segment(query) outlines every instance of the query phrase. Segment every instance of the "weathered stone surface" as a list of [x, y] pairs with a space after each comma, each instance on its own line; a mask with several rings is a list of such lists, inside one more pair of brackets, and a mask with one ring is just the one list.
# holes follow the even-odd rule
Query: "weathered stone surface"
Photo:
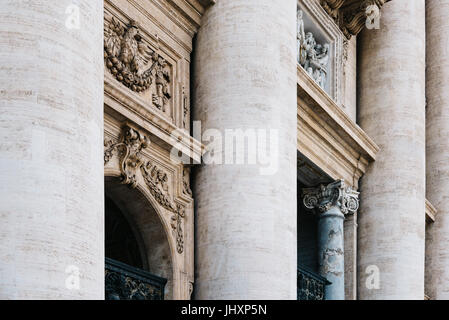
[[[358, 272], [359, 276], [358, 295], [359, 299], [423, 299], [424, 292], [425, 173], [425, 23], [424, 0], [407, 1], [403, 0], [396, 0], [384, 4], [380, 29], [364, 30], [360, 37], [359, 86], [359, 118], [361, 127], [374, 139], [380, 148], [376, 161], [371, 166], [362, 179], [361, 188], [361, 207], [358, 215], [359, 223], [358, 249], [359, 259]], [[370, 279], [366, 269], [376, 265], [380, 273], [380, 285], [377, 289], [367, 284]]]
[[448, 34], [449, 26], [449, 2], [442, 0], [434, 0], [426, 2], [427, 61], [426, 84], [427, 107], [426, 112], [426, 175], [427, 179], [426, 190], [427, 197], [438, 211], [435, 222], [428, 225], [426, 236], [426, 293], [433, 299], [449, 299], [449, 203], [448, 198], [449, 186], [449, 84], [447, 80], [449, 73], [449, 38]]
[[[100, 299], [104, 298], [103, 171], [103, 40], [103, 0], [76, 0], [80, 13], [79, 28], [69, 20], [69, 14], [77, 14], [67, 9], [74, 2], [68, 0], [54, 1], [32, 0], [28, 1], [2, 1], [0, 8], [0, 41], [1, 45], [0, 74], [0, 134], [1, 138], [0, 147], [0, 211], [1, 215], [0, 232], [0, 299]], [[76, 281], [69, 281], [77, 276], [79, 270], [79, 290]]]
[[296, 299], [296, 92], [296, 0], [275, 1], [267, 0], [236, 0], [231, 1], [219, 1], [206, 12], [197, 40], [194, 76], [194, 119], [201, 120], [203, 129], [216, 128], [222, 132], [226, 129], [277, 129], [279, 134], [278, 171], [273, 175], [261, 175], [259, 170], [263, 165], [204, 165], [197, 171], [194, 192], [196, 196], [196, 278], [195, 299]]

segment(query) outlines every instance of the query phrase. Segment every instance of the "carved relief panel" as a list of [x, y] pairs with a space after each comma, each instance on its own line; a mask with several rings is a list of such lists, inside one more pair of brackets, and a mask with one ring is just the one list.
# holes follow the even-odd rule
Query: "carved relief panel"
[[104, 54], [105, 76], [105, 91], [115, 100], [130, 100], [138, 104], [139, 108], [134, 108], [136, 114], [148, 119], [150, 115], [188, 132], [190, 124], [190, 56], [192, 49], [192, 38], [198, 27], [202, 8], [197, 1], [180, 1], [193, 11], [188, 14], [182, 11], [180, 7], [173, 7], [172, 1], [160, 0], [129, 0], [125, 1], [111, 0], [106, 0], [104, 8]]
[[344, 37], [342, 32], [318, 2], [314, 0], [299, 0], [297, 11], [297, 61], [306, 72], [337, 104], [341, 106], [344, 95], [344, 75], [343, 73], [345, 60], [344, 47]]

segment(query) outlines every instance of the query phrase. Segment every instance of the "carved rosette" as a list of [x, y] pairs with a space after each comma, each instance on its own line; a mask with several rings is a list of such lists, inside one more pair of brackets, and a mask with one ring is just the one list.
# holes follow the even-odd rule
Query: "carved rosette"
[[104, 143], [105, 148], [104, 155], [104, 164], [108, 163], [112, 156], [117, 152], [120, 160], [121, 178], [121, 183], [129, 185], [133, 187], [137, 187], [136, 173], [143, 163], [141, 156], [141, 151], [147, 147], [149, 143], [149, 139], [134, 129], [128, 126], [125, 126], [123, 132], [120, 142], [114, 143], [110, 140], [106, 140]]
[[307, 188], [303, 189], [303, 204], [308, 209], [316, 209], [322, 213], [327, 211], [334, 206], [338, 206], [342, 213], [346, 215], [347, 214], [356, 212], [359, 207], [359, 199], [358, 201], [359, 192], [354, 191], [351, 187], [346, 187], [346, 186], [343, 180], [338, 180], [327, 185], [321, 185], [316, 188]]
[[143, 92], [151, 88], [151, 84], [155, 84], [153, 89], [152, 98], [152, 102], [156, 107], [164, 112], [166, 111], [166, 105], [171, 97], [169, 86], [171, 80], [169, 66], [165, 58], [155, 51], [148, 45], [144, 41], [141, 35], [139, 25], [132, 19], [127, 25], [123, 25], [113, 17], [109, 21], [105, 23], [104, 34], [104, 53], [105, 65], [118, 81], [135, 92]]

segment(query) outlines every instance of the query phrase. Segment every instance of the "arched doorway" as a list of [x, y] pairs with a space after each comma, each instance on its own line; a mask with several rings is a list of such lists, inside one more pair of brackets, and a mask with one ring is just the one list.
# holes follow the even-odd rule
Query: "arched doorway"
[[141, 191], [129, 187], [120, 183], [119, 178], [105, 177], [105, 251], [106, 261], [105, 266], [106, 272], [105, 299], [147, 299], [151, 300], [172, 299], [173, 291], [173, 270], [170, 252], [170, 246], [163, 226], [156, 211], [149, 200]]

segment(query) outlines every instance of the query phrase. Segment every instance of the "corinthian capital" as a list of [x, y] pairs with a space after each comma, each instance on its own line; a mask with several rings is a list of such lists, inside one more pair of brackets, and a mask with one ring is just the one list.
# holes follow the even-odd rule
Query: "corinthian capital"
[[320, 185], [319, 187], [311, 188], [305, 188], [302, 190], [303, 196], [303, 203], [306, 208], [311, 209], [316, 209], [320, 212], [325, 212], [337, 205], [343, 214], [353, 213], [358, 210], [359, 204], [358, 197], [359, 193], [353, 190], [350, 186], [346, 186], [344, 180], [338, 180], [327, 185]]

